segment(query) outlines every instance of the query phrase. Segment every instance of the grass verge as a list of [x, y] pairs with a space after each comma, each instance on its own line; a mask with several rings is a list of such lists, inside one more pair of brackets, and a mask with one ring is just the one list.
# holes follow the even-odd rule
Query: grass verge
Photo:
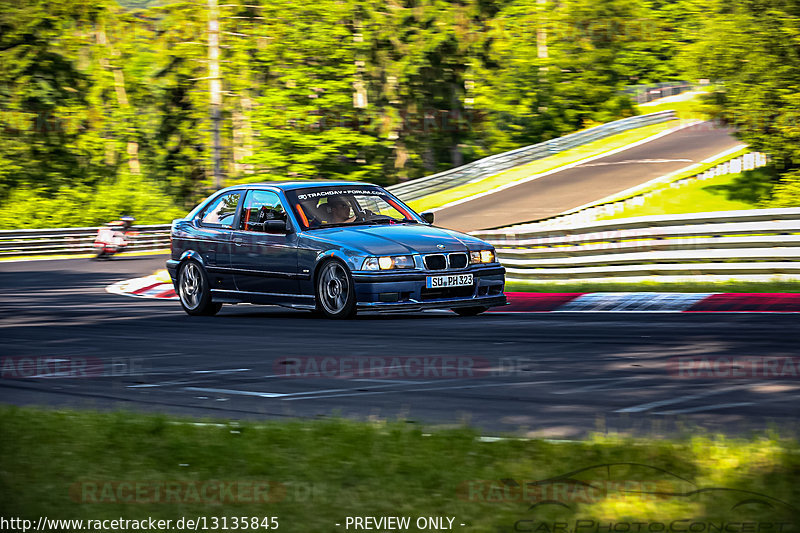
[[[0, 481], [3, 496], [0, 514], [34, 520], [41, 516], [66, 519], [172, 519], [205, 517], [210, 527], [212, 517], [226, 517], [229, 530], [236, 517], [278, 517], [280, 532], [344, 532], [346, 516], [455, 517], [453, 530], [486, 532], [534, 531], [532, 521], [550, 524], [567, 521], [668, 523], [689, 518], [696, 522], [732, 523], [751, 522], [796, 524], [800, 494], [800, 447], [796, 440], [770, 435], [741, 439], [701, 436], [669, 440], [598, 436], [584, 441], [555, 443], [541, 440], [479, 441], [470, 429], [446, 430], [427, 435], [405, 423], [361, 423], [346, 421], [239, 423], [222, 421], [215, 425], [197, 425], [191, 420], [127, 413], [104, 413], [1, 407], [0, 412], [0, 442], [3, 452]], [[558, 482], [528, 484], [562, 475]], [[561, 503], [535, 506], [541, 500]]]
[[612, 215], [599, 217], [598, 220], [604, 220], [654, 215], [693, 213], [755, 209], [759, 207], [759, 200], [749, 201], [742, 197], [736, 197], [734, 191], [741, 180], [742, 174], [734, 175], [720, 176], [701, 181], [696, 181], [677, 187], [665, 186], [653, 191], [654, 195], [647, 199], [643, 205], [628, 207]]
[[749, 281], [707, 282], [681, 282], [669, 283], [647, 282], [637, 283], [613, 282], [592, 283], [572, 282], [557, 283], [537, 282], [532, 283], [518, 282], [510, 282], [506, 284], [506, 292], [568, 293], [613, 292], [658, 292], [703, 293], [795, 293], [800, 292], [800, 281], [771, 281], [757, 282]]
[[647, 114], [669, 110], [676, 111], [677, 115], [680, 120], [690, 120], [695, 119], [704, 120], [708, 120], [708, 114], [703, 111], [700, 101], [700, 97], [704, 93], [697, 93], [694, 97], [687, 100], [674, 101], [670, 101], [653, 105], [637, 105], [637, 111], [641, 114]]

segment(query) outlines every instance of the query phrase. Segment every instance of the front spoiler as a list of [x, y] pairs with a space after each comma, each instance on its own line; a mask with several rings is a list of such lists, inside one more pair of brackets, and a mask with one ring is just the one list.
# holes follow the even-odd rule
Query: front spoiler
[[420, 301], [402, 302], [357, 302], [357, 310], [386, 312], [397, 311], [414, 311], [430, 309], [448, 309], [468, 307], [494, 307], [507, 305], [506, 295], [500, 295], [470, 298], [452, 299], [441, 299]]

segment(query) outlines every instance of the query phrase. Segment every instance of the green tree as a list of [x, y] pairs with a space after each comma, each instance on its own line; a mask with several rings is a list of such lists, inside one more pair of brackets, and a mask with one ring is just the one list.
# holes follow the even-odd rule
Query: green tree
[[380, 164], [371, 156], [380, 140], [363, 130], [364, 114], [353, 105], [353, 88], [356, 75], [359, 44], [354, 38], [352, 9], [344, 2], [324, 1], [311, 5], [284, 0], [263, 5], [261, 13], [265, 20], [255, 37], [262, 40], [264, 45], [256, 49], [255, 59], [262, 70], [255, 75], [262, 80], [253, 113], [259, 148], [245, 162], [254, 165], [259, 179], [300, 179], [321, 178], [374, 180], [379, 177]]
[[782, 186], [776, 189], [776, 201], [783, 205], [800, 204], [797, 173], [792, 170], [800, 165], [800, 31], [800, 3], [796, 0], [718, 0], [712, 3], [713, 13], [701, 33], [701, 38], [687, 51], [687, 59], [697, 77], [707, 77], [721, 82], [721, 88], [708, 99], [709, 108], [719, 119], [736, 127], [738, 136], [755, 150], [767, 152], [779, 167], [787, 171], [781, 179]]

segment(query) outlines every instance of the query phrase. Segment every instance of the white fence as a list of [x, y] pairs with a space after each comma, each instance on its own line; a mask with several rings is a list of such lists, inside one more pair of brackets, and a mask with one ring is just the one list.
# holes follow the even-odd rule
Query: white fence
[[[9, 230], [0, 231], [0, 257], [9, 256], [27, 256], [80, 253], [89, 253], [93, 251], [93, 243], [99, 228], [95, 227], [77, 228]], [[155, 225], [136, 226], [130, 229], [137, 234], [130, 237], [129, 251], [145, 251], [169, 248], [170, 244], [169, 235], [171, 224]]]
[[[507, 281], [549, 282], [580, 281], [715, 281], [731, 279], [761, 281], [779, 279], [800, 281], [800, 208], [785, 208], [643, 217], [594, 222], [583, 225], [554, 225], [552, 221], [547, 221], [473, 233], [495, 245], [500, 261], [507, 268]], [[64, 229], [0, 231], [0, 256], [24, 256], [91, 252], [97, 228], [70, 228]], [[169, 225], [134, 227], [139, 234], [132, 239], [131, 250], [157, 250], [169, 247]]]
[[716, 281], [732, 279], [760, 281], [779, 279], [800, 279], [800, 208], [784, 208], [640, 217], [596, 222], [581, 226], [555, 225], [550, 221], [472, 233], [490, 242], [496, 247], [499, 259], [506, 266], [508, 281], [550, 282], [557, 281]]

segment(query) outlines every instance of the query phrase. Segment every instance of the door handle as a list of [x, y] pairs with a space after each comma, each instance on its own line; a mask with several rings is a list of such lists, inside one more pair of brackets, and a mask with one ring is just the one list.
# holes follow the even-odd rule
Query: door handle
[[237, 238], [233, 240], [233, 241], [236, 246], [240, 246], [243, 245], [243, 239], [239, 238]]

